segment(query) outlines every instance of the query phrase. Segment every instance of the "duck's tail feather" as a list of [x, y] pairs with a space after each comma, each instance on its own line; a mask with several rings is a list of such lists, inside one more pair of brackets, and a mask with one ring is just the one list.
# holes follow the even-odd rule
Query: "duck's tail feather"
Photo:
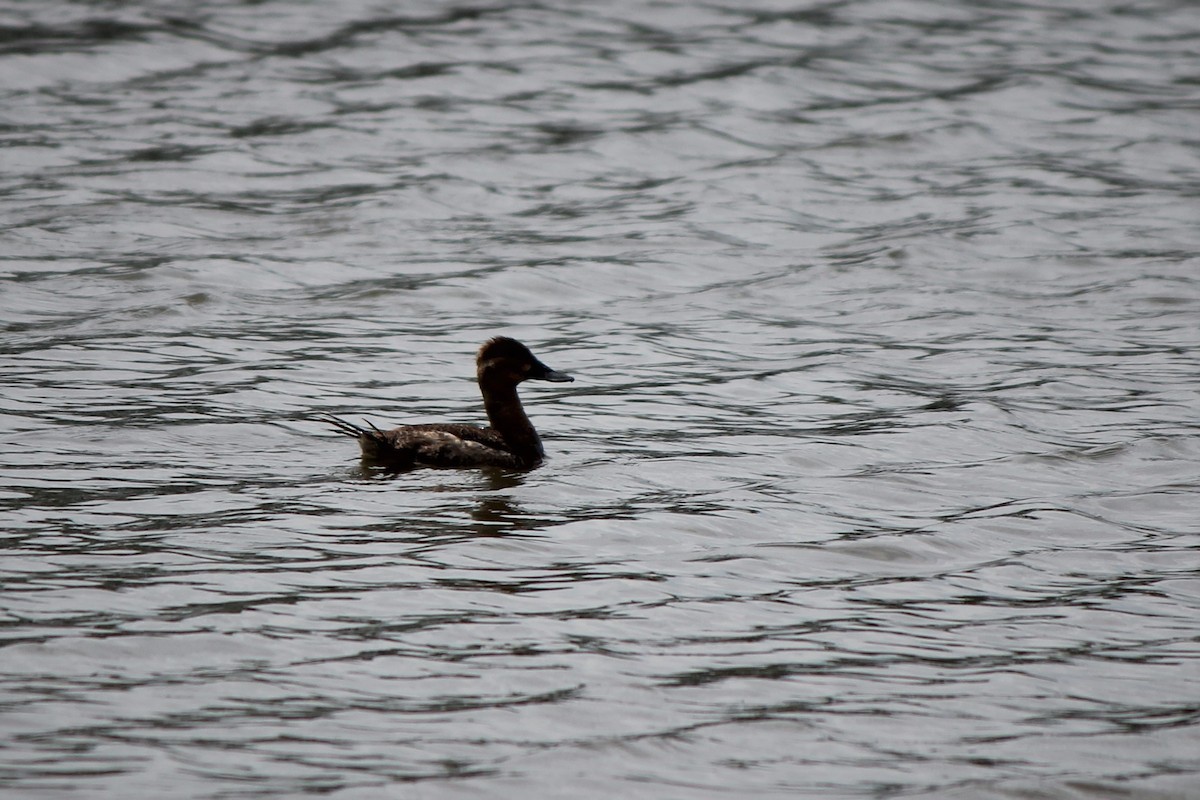
[[373, 423], [364, 419], [365, 427], [359, 425], [329, 414], [324, 414], [317, 417], [319, 421], [326, 423], [333, 431], [358, 439], [365, 460], [385, 465], [398, 466], [412, 466], [413, 454], [407, 449], [397, 446], [397, 443]]
[[365, 428], [330, 414], [320, 414], [315, 419], [330, 426], [333, 431], [356, 438], [366, 435], [372, 435], [372, 429], [379, 431], [374, 425], [364, 420], [371, 428]]

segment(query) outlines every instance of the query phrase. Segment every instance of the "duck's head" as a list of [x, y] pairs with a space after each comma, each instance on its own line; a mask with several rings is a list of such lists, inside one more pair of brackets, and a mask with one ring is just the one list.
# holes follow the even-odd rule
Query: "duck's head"
[[482, 346], [477, 356], [477, 373], [481, 383], [486, 376], [491, 379], [501, 379], [514, 385], [529, 379], [557, 382], [570, 382], [574, 380], [570, 375], [553, 370], [538, 360], [525, 345], [514, 339], [502, 336], [491, 339]]

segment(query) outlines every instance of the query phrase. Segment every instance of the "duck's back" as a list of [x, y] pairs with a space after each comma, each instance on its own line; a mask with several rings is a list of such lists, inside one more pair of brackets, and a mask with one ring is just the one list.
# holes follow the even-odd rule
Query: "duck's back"
[[363, 432], [359, 438], [364, 457], [387, 466], [406, 468], [418, 465], [455, 468], [479, 466], [518, 468], [525, 466], [509, 449], [503, 438], [494, 429], [462, 424], [418, 424], [381, 431]]

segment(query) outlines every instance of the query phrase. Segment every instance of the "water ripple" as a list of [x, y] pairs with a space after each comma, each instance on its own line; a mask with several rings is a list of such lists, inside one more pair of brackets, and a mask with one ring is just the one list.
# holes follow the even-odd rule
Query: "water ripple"
[[[364, 2], [107, 6], [63, 1], [10, 8], [0, 27], [0, 78], [0, 363], [0, 586], [0, 777], [21, 796], [186, 796], [430, 793], [670, 797], [1189, 796], [1197, 775], [1195, 501], [1200, 479], [1196, 252], [1195, 15], [1190, 3], [897, 5], [865, 0], [793, 7], [619, 3], [605, 8], [419, 3], [395, 13]], [[351, 443], [311, 421], [321, 411], [393, 423], [482, 417], [470, 362], [480, 342], [499, 332], [518, 336], [577, 383], [522, 389], [551, 458], [531, 474], [431, 471], [394, 476], [359, 466]]]

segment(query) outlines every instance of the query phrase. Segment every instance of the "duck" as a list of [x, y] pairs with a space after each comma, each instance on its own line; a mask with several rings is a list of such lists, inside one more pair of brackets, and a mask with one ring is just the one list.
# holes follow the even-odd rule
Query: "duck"
[[419, 467], [460, 468], [496, 467], [514, 470], [529, 470], [539, 465], [545, 457], [542, 441], [525, 412], [517, 392], [518, 385], [524, 381], [573, 382], [573, 376], [547, 367], [521, 342], [507, 336], [497, 336], [484, 343], [476, 355], [476, 374], [489, 426], [449, 423], [413, 424], [382, 430], [369, 421], [363, 427], [331, 415], [321, 417], [334, 431], [358, 439], [364, 463], [404, 472]]

